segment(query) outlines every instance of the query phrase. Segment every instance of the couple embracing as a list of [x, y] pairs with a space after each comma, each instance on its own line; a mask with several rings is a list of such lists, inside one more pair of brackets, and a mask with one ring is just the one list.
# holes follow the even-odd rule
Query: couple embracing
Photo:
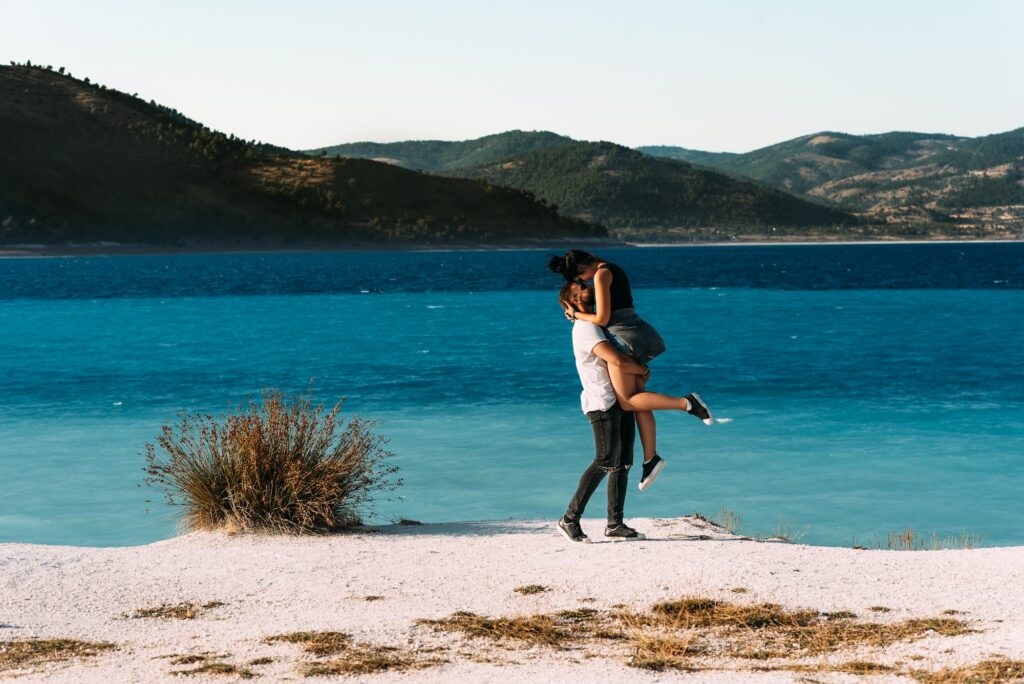
[[548, 267], [566, 280], [558, 299], [573, 326], [572, 339], [576, 365], [582, 386], [581, 406], [593, 429], [595, 458], [583, 473], [565, 514], [558, 522], [558, 529], [572, 542], [589, 542], [580, 525], [581, 517], [590, 498], [604, 478], [608, 477], [607, 524], [604, 535], [611, 540], [637, 540], [645, 537], [624, 523], [623, 514], [629, 470], [632, 465], [635, 436], [639, 430], [644, 456], [639, 487], [641, 491], [652, 485], [667, 463], [657, 453], [655, 410], [684, 410], [710, 426], [714, 423], [709, 409], [694, 392], [681, 397], [645, 391], [650, 372], [646, 364], [665, 350], [664, 342], [656, 330], [635, 313], [629, 279], [621, 267], [582, 250], [570, 250], [563, 256], [552, 256]]

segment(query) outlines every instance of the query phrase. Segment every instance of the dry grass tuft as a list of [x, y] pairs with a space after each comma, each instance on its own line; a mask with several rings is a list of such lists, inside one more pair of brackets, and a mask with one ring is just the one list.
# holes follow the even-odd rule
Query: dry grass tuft
[[346, 651], [352, 644], [351, 638], [348, 634], [332, 631], [304, 631], [273, 636], [264, 639], [270, 643], [281, 642], [301, 644], [306, 652], [319, 656], [333, 655]]
[[549, 591], [549, 588], [545, 586], [536, 584], [530, 584], [514, 588], [514, 591], [524, 595], [530, 595], [542, 593]]
[[868, 609], [874, 612], [885, 613], [889, 613], [892, 609], [887, 607], [878, 605], [879, 606], [872, 606]]
[[848, 661], [848, 662], [835, 666], [834, 671], [852, 674], [861, 675], [878, 674], [892, 672], [895, 668], [883, 664], [867, 661]]
[[725, 508], [721, 508], [711, 521], [718, 526], [732, 533], [738, 533], [742, 526], [742, 522], [743, 518], [742, 514], [737, 514], [730, 510]]
[[999, 658], [994, 658], [971, 665], [958, 668], [947, 668], [936, 672], [916, 670], [910, 674], [917, 680], [926, 684], [993, 684], [1007, 682], [1017, 682], [1024, 681], [1024, 661]]
[[246, 680], [252, 678], [256, 675], [249, 670], [224, 662], [209, 662], [190, 670], [182, 670], [172, 671], [171, 674], [176, 675], [194, 676], [201, 675], [217, 675], [236, 676]]
[[730, 592], [739, 594], [748, 593], [748, 589], [747, 589], [743, 587], [735, 587], [729, 590], [732, 591]]
[[344, 426], [340, 418], [341, 403], [328, 410], [322, 405], [314, 406], [307, 395], [291, 401], [278, 391], [265, 391], [259, 404], [251, 402], [243, 409], [223, 417], [180, 414], [176, 423], [165, 425], [155, 444], [146, 444], [147, 483], [164, 490], [169, 504], [184, 506], [184, 526], [188, 529], [228, 529], [245, 532], [253, 531], [311, 533], [348, 528], [358, 524], [375, 491], [395, 488], [401, 481], [392, 484], [388, 478], [398, 470], [382, 463], [391, 454], [383, 448], [387, 441], [372, 432], [373, 423], [355, 417]]
[[429, 626], [437, 631], [458, 632], [472, 638], [482, 638], [498, 641], [508, 641], [562, 648], [581, 640], [592, 639], [604, 639], [611, 640], [624, 638], [624, 634], [614, 626], [610, 615], [591, 608], [572, 609], [555, 613], [493, 618], [460, 611], [446, 618], [435, 620], [418, 619], [417, 623]]
[[57, 638], [59, 639], [17, 639], [6, 641], [0, 641], [0, 671], [37, 665], [52, 662], [59, 662], [79, 658], [93, 657], [103, 652], [115, 649], [116, 645], [106, 642], [90, 642], [73, 639]]
[[311, 676], [370, 674], [384, 671], [397, 670], [420, 669], [440, 664], [446, 661], [434, 658], [422, 658], [417, 654], [392, 647], [353, 642], [347, 634], [329, 631], [319, 632], [307, 631], [268, 637], [267, 642], [283, 642], [301, 644], [306, 652], [318, 656], [341, 656], [331, 660], [311, 662], [303, 665], [303, 675]]
[[940, 535], [934, 532], [926, 536], [911, 528], [904, 530], [891, 531], [884, 542], [876, 536], [870, 543], [862, 544], [854, 540], [854, 549], [881, 549], [911, 551], [930, 550], [954, 550], [973, 549], [981, 547], [981, 535], [964, 531], [960, 536], [948, 535]]
[[691, 597], [674, 601], [662, 602], [653, 606], [652, 613], [663, 624], [688, 628], [701, 627], [719, 627], [757, 629], [772, 627], [804, 627], [818, 621], [819, 615], [816, 611], [803, 610], [797, 611], [788, 611], [777, 605], [768, 603], [747, 605], [729, 603], [701, 597]]
[[628, 637], [633, 651], [631, 666], [653, 669], [694, 669], [698, 666], [687, 660], [694, 655], [757, 660], [821, 655], [859, 646], [885, 646], [892, 643], [912, 641], [931, 634], [953, 636], [972, 632], [962, 621], [946, 618], [912, 619], [890, 624], [858, 622], [855, 614], [848, 611], [825, 613], [809, 610], [791, 610], [772, 603], [734, 604], [703, 597], [688, 597], [677, 600], [658, 603], [647, 613], [621, 613], [616, 616], [631, 632]]
[[225, 603], [218, 601], [212, 601], [202, 604], [186, 602], [178, 604], [162, 604], [155, 607], [138, 609], [131, 614], [131, 618], [152, 618], [185, 620], [196, 618], [205, 611], [226, 605]]
[[186, 655], [175, 656], [169, 661], [174, 665], [184, 665], [193, 664], [199, 662], [203, 662], [209, 660], [208, 656], [199, 654], [188, 654]]
[[633, 667], [657, 671], [663, 671], [668, 669], [684, 671], [694, 671], [700, 668], [688, 662], [686, 658], [704, 655], [707, 651], [696, 643], [696, 638], [691, 636], [650, 636], [638, 632], [630, 641], [633, 651], [627, 664]]
[[260, 666], [270, 664], [274, 662], [273, 658], [267, 657], [260, 657], [252, 660], [247, 663], [248, 665], [253, 666]]
[[387, 599], [386, 597], [381, 595], [368, 595], [363, 597], [363, 600], [369, 602], [373, 602]]
[[343, 654], [343, 657], [324, 662], [307, 663], [303, 668], [304, 676], [361, 675], [371, 674], [387, 671], [400, 671], [425, 668], [442, 664], [444, 660], [432, 658], [419, 658], [415, 654], [390, 647], [376, 646], [365, 644], [355, 644]]

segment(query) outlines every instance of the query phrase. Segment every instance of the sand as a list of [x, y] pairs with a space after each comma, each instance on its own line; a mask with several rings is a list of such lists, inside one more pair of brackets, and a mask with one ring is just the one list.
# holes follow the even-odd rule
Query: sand
[[[93, 657], [5, 670], [0, 664], [0, 680], [99, 682], [184, 681], [171, 672], [197, 667], [172, 664], [169, 656], [203, 653], [252, 672], [264, 681], [303, 681], [303, 667], [316, 659], [294, 644], [265, 642], [269, 635], [324, 629], [349, 633], [356, 641], [400, 648], [447, 663], [408, 672], [389, 671], [357, 678], [363, 681], [508, 682], [798, 681], [805, 673], [750, 671], [750, 663], [703, 662], [712, 670], [655, 672], [628, 666], [629, 654], [616, 644], [565, 649], [508, 645], [439, 632], [415, 622], [419, 618], [442, 618], [460, 610], [496, 617], [590, 607], [605, 611], [620, 603], [641, 611], [657, 601], [696, 595], [742, 603], [769, 601], [793, 608], [852, 612], [875, 623], [938, 616], [954, 609], [977, 633], [951, 637], [934, 635], [912, 642], [857, 649], [817, 659], [821, 662], [860, 660], [932, 670], [975, 663], [995, 655], [1024, 659], [1024, 547], [929, 551], [857, 550], [744, 540], [695, 518], [631, 520], [647, 541], [606, 543], [600, 538], [601, 520], [583, 521], [596, 543], [574, 546], [556, 532], [549, 521], [512, 521], [367, 528], [357, 533], [311, 538], [194, 533], [137, 548], [87, 548], [16, 544], [0, 544], [0, 640], [62, 637], [114, 643], [118, 648]], [[203, 603], [224, 602], [186, 620], [129, 617], [139, 609], [183, 602]], [[816, 681], [858, 681], [853, 674], [814, 674]], [[544, 585], [549, 591], [526, 596], [513, 590], [526, 584]], [[233, 681], [234, 675], [193, 675], [185, 681]], [[352, 681], [352, 677], [319, 677], [310, 681]], [[890, 674], [871, 681], [911, 681]], [[273, 658], [270, 664], [246, 665], [256, 658]], [[873, 606], [888, 607], [891, 613], [871, 612]]]

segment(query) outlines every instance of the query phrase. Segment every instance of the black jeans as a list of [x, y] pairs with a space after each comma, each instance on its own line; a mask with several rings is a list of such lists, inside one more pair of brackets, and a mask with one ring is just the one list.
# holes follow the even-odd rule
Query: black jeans
[[608, 525], [620, 524], [623, 520], [623, 513], [629, 469], [633, 463], [633, 453], [636, 429], [634, 413], [622, 410], [617, 404], [606, 411], [594, 411], [586, 414], [592, 426], [595, 445], [595, 459], [582, 474], [575, 494], [570, 502], [565, 516], [567, 520], [578, 522], [589, 500], [604, 477], [608, 474]]

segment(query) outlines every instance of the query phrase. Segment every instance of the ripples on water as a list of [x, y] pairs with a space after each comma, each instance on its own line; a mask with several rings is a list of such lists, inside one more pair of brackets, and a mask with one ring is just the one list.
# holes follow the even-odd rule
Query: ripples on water
[[[581, 416], [566, 323], [555, 306], [558, 277], [545, 271], [541, 251], [212, 255], [0, 260], [0, 540], [95, 544], [143, 543], [174, 532], [159, 496], [140, 488], [142, 446], [176, 410], [220, 411], [269, 385], [299, 392], [315, 377], [314, 392], [326, 402], [344, 394], [349, 409], [382, 420], [407, 482], [398, 499], [380, 502], [381, 516], [444, 520], [558, 516], [591, 452], [589, 429]], [[953, 534], [969, 528], [989, 544], [1021, 544], [1019, 490], [1024, 481], [1024, 350], [1024, 244], [813, 246], [601, 250], [631, 272], [639, 311], [662, 331], [670, 350], [654, 364], [654, 389], [699, 390], [723, 421], [710, 430], [686, 415], [660, 416], [660, 443], [671, 465], [655, 488], [626, 502], [633, 515], [713, 514], [722, 506], [742, 514], [749, 531], [773, 531], [780, 516], [816, 543], [843, 545], [907, 526]], [[600, 515], [603, 505], [595, 499], [589, 514]]]

